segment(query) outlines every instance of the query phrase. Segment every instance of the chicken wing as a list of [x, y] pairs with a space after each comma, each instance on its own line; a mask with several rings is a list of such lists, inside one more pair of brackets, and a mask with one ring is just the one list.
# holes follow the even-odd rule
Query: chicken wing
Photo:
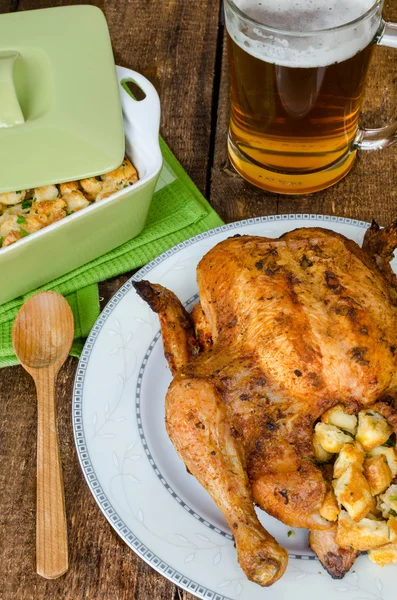
[[199, 345], [195, 337], [193, 325], [187, 312], [176, 296], [170, 291], [157, 284], [153, 285], [146, 281], [132, 282], [137, 292], [159, 316], [163, 334], [164, 353], [169, 365], [171, 371], [173, 375], [195, 354], [199, 353]]

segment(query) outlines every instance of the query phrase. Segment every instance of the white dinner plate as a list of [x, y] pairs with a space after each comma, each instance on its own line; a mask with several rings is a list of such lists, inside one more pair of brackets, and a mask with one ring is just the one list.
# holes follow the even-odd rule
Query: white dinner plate
[[[170, 580], [200, 598], [208, 600], [318, 599], [325, 600], [389, 600], [396, 599], [397, 564], [383, 568], [374, 565], [365, 555], [359, 557], [350, 573], [342, 580], [333, 580], [324, 570], [309, 548], [306, 530], [296, 530], [288, 536], [290, 529], [263, 512], [257, 511], [261, 522], [289, 552], [289, 565], [286, 573], [278, 583], [266, 589], [248, 581], [239, 567], [231, 534], [222, 515], [208, 494], [186, 470], [167, 436], [164, 424], [164, 400], [171, 376], [164, 357], [158, 318], [138, 296], [129, 280], [114, 296], [98, 319], [85, 345], [76, 374], [73, 403], [73, 422], [78, 456], [90, 490], [107, 519], [122, 538], [141, 558]], [[319, 226], [339, 232], [361, 244], [368, 223], [336, 217], [312, 215], [279, 215], [248, 220], [223, 226], [196, 236], [167, 251], [139, 271], [132, 279], [147, 279], [171, 289], [190, 310], [197, 299], [196, 264], [215, 244], [236, 233], [276, 237], [298, 227]]]

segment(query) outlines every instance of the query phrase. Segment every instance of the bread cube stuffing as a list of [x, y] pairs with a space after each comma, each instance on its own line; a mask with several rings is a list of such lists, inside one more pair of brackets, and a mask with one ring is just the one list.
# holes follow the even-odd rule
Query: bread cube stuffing
[[385, 457], [382, 455], [367, 458], [364, 462], [364, 474], [370, 486], [371, 491], [374, 496], [378, 495], [386, 490], [392, 481], [392, 474]]
[[370, 409], [359, 411], [358, 420], [358, 425], [356, 438], [366, 450], [370, 450], [385, 443], [389, 438], [392, 432], [392, 427], [383, 416]]
[[90, 203], [85, 197], [81, 191], [77, 190], [78, 191], [73, 191], [65, 194], [63, 197], [67, 205], [67, 209], [69, 213], [76, 212], [90, 205]]
[[317, 436], [318, 441], [325, 450], [330, 453], [339, 453], [343, 445], [352, 441], [352, 437], [348, 435], [338, 428], [332, 425], [327, 424], [318, 422], [315, 427], [315, 432]]
[[57, 187], [54, 185], [49, 185], [40, 187], [34, 189], [33, 196], [36, 202], [49, 201], [54, 200], [58, 198], [59, 194]]
[[138, 179], [138, 173], [126, 155], [121, 165], [111, 172], [84, 180], [78, 181], [71, 181], [60, 184], [43, 186], [20, 191], [8, 192], [0, 195], [0, 250], [47, 226], [89, 206], [93, 202], [106, 198], [134, 184]]
[[19, 226], [17, 222], [18, 218], [17, 215], [2, 215], [2, 218], [0, 218], [0, 237], [6, 237], [11, 231], [15, 231], [19, 230]]
[[380, 510], [378, 510], [376, 506], [371, 509], [371, 510], [366, 516], [365, 518], [375, 520], [382, 520], [382, 514]]
[[[397, 483], [391, 484], [397, 473], [397, 452], [388, 441], [392, 432], [392, 427], [380, 413], [369, 408], [360, 411], [357, 417], [348, 414], [340, 403], [325, 413], [316, 425], [313, 435], [313, 443], [317, 460], [325, 463], [321, 468], [333, 472], [332, 488], [328, 487], [323, 503], [319, 511], [322, 518], [335, 523], [336, 531], [336, 543], [342, 548], [352, 548], [358, 551], [368, 551], [371, 561], [382, 566], [397, 562]], [[332, 454], [337, 454], [335, 461], [332, 465]], [[325, 477], [328, 482], [332, 474]]]
[[22, 190], [24, 191], [11, 192], [0, 194], [0, 204], [7, 206], [11, 206], [16, 205], [20, 203], [25, 199], [26, 195], [26, 190]]
[[354, 435], [357, 429], [357, 416], [346, 413], [344, 406], [340, 404], [338, 404], [324, 413], [321, 419], [323, 423], [329, 424], [351, 433]]
[[385, 457], [392, 474], [393, 479], [397, 474], [397, 454], [396, 450], [392, 447], [383, 446], [379, 446], [367, 452], [369, 457], [382, 455]]
[[368, 555], [371, 561], [382, 567], [393, 563], [397, 563], [397, 543], [391, 543], [377, 549], [371, 550]]
[[371, 492], [370, 487], [360, 468], [354, 465], [350, 465], [339, 478], [333, 481], [333, 485], [336, 498], [340, 505], [344, 507], [353, 521], [358, 522], [362, 520], [375, 505]]
[[371, 550], [385, 545], [389, 543], [389, 532], [387, 522], [364, 518], [359, 522], [354, 522], [346, 511], [342, 511], [339, 515], [336, 538], [336, 543], [343, 548], [350, 546], [357, 550], [362, 551]]
[[390, 540], [392, 542], [397, 542], [397, 518], [393, 516], [391, 516], [388, 521]]
[[355, 464], [359, 468], [363, 468], [364, 454], [364, 450], [359, 442], [352, 441], [349, 443], [344, 445], [341, 450], [334, 464], [334, 478], [339, 478], [343, 473], [350, 465]]
[[379, 500], [380, 498], [380, 508], [385, 519], [391, 516], [397, 517], [397, 484], [393, 484], [386, 490], [384, 494], [380, 495]]
[[319, 511], [320, 515], [325, 519], [331, 521], [336, 521], [340, 512], [340, 509], [337, 502], [333, 489], [331, 487], [327, 490], [324, 501]]
[[325, 462], [329, 461], [332, 457], [332, 454], [326, 451], [322, 446], [319, 440], [319, 435], [315, 432], [314, 431], [313, 440], [313, 445], [316, 458], [319, 462]]

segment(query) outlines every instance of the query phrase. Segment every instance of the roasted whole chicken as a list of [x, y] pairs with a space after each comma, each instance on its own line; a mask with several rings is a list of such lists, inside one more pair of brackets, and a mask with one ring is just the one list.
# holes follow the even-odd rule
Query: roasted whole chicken
[[170, 438], [188, 470], [210, 494], [224, 515], [233, 534], [241, 567], [249, 579], [263, 586], [269, 586], [281, 577], [287, 566], [287, 553], [261, 525], [254, 510], [254, 504], [289, 526], [310, 529], [310, 542], [323, 564], [334, 577], [342, 577], [360, 552], [350, 547], [340, 548], [335, 540], [335, 524], [321, 515], [329, 485], [326, 470], [317, 462], [313, 444], [313, 429], [325, 411], [339, 404], [351, 415], [374, 404], [396, 432], [397, 428], [396, 394], [397, 380], [397, 282], [390, 265], [397, 242], [397, 224], [381, 230], [375, 221], [366, 233], [362, 248], [342, 235], [318, 228], [297, 229], [276, 239], [248, 236], [234, 236], [218, 244], [203, 257], [196, 269], [200, 300], [189, 315], [174, 294], [159, 285], [141, 281], [134, 284], [137, 292], [159, 316], [166, 357], [174, 377], [166, 397], [166, 426]]

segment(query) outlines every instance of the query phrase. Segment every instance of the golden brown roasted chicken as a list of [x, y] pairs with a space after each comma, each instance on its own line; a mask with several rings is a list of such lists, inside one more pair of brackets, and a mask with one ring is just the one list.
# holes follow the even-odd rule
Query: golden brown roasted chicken
[[275, 239], [237, 235], [220, 243], [206, 254], [197, 267], [200, 301], [190, 316], [172, 292], [144, 281], [135, 284], [136, 290], [160, 316], [165, 352], [174, 377], [166, 396], [166, 427], [174, 446], [189, 470], [210, 494], [226, 518], [234, 537], [240, 564], [248, 578], [262, 585], [270, 585], [282, 575], [287, 565], [287, 553], [260, 524], [253, 503], [291, 527], [304, 527], [312, 530], [311, 543], [326, 568], [336, 577], [343, 576], [359, 554], [351, 548], [339, 549], [335, 541], [334, 524], [320, 516], [328, 485], [322, 469], [316, 462], [313, 446], [313, 426], [326, 410], [340, 402], [351, 414], [376, 402], [396, 430], [397, 424], [395, 398], [397, 383], [397, 284], [389, 263], [397, 242], [397, 225], [382, 230], [374, 223], [366, 234], [363, 248], [338, 234], [318, 228], [298, 229]]

